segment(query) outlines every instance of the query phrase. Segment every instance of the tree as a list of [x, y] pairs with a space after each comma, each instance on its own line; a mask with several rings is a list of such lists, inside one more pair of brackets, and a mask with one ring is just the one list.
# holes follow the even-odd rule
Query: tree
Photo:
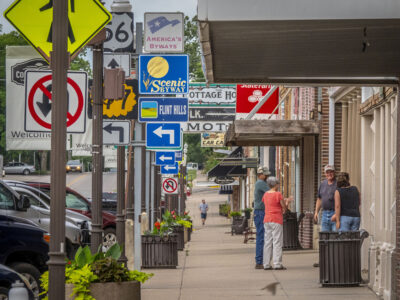
[[184, 33], [185, 39], [184, 52], [189, 55], [189, 74], [191, 82], [204, 82], [205, 79], [202, 67], [200, 46], [198, 34], [198, 23], [197, 16], [193, 16], [192, 20], [187, 16], [185, 16], [185, 20]]

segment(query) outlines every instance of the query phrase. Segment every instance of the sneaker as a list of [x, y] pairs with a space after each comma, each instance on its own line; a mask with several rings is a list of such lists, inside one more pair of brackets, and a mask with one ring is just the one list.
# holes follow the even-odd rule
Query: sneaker
[[274, 270], [286, 270], [287, 268], [283, 266], [279, 266], [281, 267], [276, 267], [272, 269]]
[[264, 268], [263, 264], [256, 264], [255, 267], [255, 269], [263, 269]]
[[270, 266], [266, 267], [264, 267], [264, 270], [272, 270], [272, 267]]
[[318, 268], [319, 267], [319, 263], [314, 263], [313, 266], [314, 268]]

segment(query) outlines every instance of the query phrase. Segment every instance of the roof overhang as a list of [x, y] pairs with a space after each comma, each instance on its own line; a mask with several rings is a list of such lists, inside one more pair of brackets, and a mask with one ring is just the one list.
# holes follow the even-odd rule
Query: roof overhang
[[236, 120], [229, 128], [225, 136], [225, 144], [228, 146], [299, 146], [303, 137], [308, 136], [319, 135], [319, 129], [318, 122], [306, 120]]
[[400, 1], [395, 0], [248, 0], [198, 0], [198, 16], [205, 74], [209, 83], [261, 83], [305, 85], [341, 85], [386, 86], [397, 85], [400, 66]]

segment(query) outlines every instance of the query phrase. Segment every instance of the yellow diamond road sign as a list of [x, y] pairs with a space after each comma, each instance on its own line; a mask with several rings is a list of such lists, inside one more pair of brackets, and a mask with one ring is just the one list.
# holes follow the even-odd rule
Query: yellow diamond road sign
[[[52, 32], [53, 10], [53, 0], [16, 0], [4, 13], [5, 17], [20, 33], [47, 61], [50, 56], [52, 49]], [[111, 19], [111, 15], [98, 0], [69, 0], [68, 19], [68, 50], [71, 56], [75, 54], [99, 32]]]

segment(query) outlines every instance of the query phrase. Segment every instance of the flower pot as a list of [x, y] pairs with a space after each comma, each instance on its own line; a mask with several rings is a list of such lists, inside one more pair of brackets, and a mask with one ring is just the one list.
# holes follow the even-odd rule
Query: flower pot
[[178, 264], [177, 241], [177, 236], [174, 234], [170, 235], [164, 236], [142, 235], [142, 268], [175, 268]]
[[249, 220], [251, 217], [251, 211], [244, 210], [246, 211], [244, 211], [246, 219]]
[[[140, 282], [134, 281], [128, 281], [124, 282], [92, 283], [90, 286], [90, 292], [92, 297], [97, 300], [108, 300], [112, 299], [125, 300], [141, 300], [141, 291]], [[66, 284], [66, 293], [65, 300], [71, 300], [76, 298], [70, 296], [73, 292], [73, 284]]]
[[177, 247], [178, 251], [182, 251], [184, 248], [184, 226], [180, 225], [176, 226], [173, 226], [173, 234], [174, 232], [177, 236]]

